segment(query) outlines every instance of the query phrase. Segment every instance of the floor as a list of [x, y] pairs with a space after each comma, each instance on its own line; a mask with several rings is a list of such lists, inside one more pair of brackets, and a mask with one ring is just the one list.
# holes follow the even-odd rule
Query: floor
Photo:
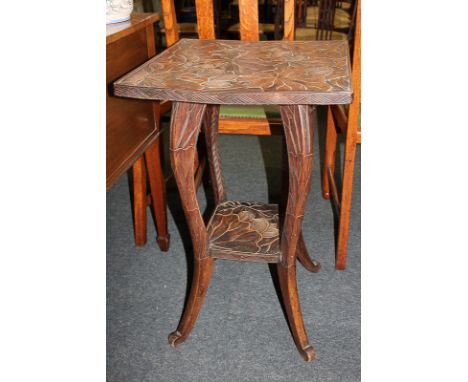
[[[170, 215], [169, 224], [171, 243], [169, 252], [162, 253], [156, 245], [154, 223], [148, 218], [148, 243], [142, 248], [134, 247], [128, 180], [125, 176], [107, 193], [107, 378], [108, 382], [177, 381], [330, 381], [343, 382], [360, 381], [360, 148], [357, 154], [347, 271], [335, 271], [334, 264], [333, 214], [330, 202], [322, 199], [320, 192], [319, 140], [323, 140], [323, 125], [316, 136], [313, 182], [303, 226], [304, 237], [312, 257], [320, 261], [323, 269], [317, 274], [310, 273], [298, 264], [298, 285], [303, 316], [310, 341], [317, 353], [317, 359], [310, 363], [304, 362], [297, 352], [277, 296], [268, 265], [218, 261], [201, 313], [189, 339], [175, 350], [167, 344], [167, 334], [176, 329], [185, 301], [191, 252], [190, 241], [176, 190], [171, 184], [168, 191]], [[281, 137], [220, 136], [220, 146], [228, 199], [274, 201], [281, 187]], [[212, 196], [201, 187], [198, 196], [203, 211]]]

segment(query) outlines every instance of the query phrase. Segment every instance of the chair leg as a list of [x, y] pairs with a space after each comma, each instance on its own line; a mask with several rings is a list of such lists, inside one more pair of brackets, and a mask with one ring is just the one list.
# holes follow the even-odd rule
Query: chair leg
[[347, 250], [347, 246], [349, 230], [350, 215], [354, 172], [356, 147], [355, 136], [346, 137], [345, 156], [343, 175], [343, 181], [340, 213], [338, 235], [336, 255], [336, 269], [345, 269], [346, 265]]
[[152, 206], [154, 212], [156, 229], [157, 231], [157, 241], [159, 246], [162, 251], [168, 251], [169, 247], [170, 236], [168, 232], [167, 215], [166, 192], [164, 173], [162, 168], [161, 155], [161, 139], [159, 138], [150, 146], [149, 146], [145, 153], [146, 164], [148, 171], [148, 176], [150, 185]]
[[325, 146], [324, 164], [322, 176], [322, 194], [323, 198], [328, 200], [331, 196], [330, 194], [329, 169], [331, 169], [331, 173], [334, 174], [335, 166], [336, 151], [337, 139], [337, 133], [336, 128], [333, 117], [332, 110], [329, 105], [327, 108], [326, 139]]
[[191, 332], [200, 312], [204, 298], [207, 292], [214, 266], [214, 258], [205, 258], [201, 260], [195, 258], [194, 265], [194, 274], [188, 301], [178, 326], [177, 330], [171, 333], [168, 338], [168, 342], [172, 347], [176, 347], [185, 341]]
[[310, 345], [304, 325], [298, 295], [296, 277], [296, 266], [295, 264], [287, 268], [278, 263], [277, 267], [281, 292], [291, 331], [296, 345], [301, 356], [307, 361], [312, 361], [315, 357], [315, 352], [312, 346]]

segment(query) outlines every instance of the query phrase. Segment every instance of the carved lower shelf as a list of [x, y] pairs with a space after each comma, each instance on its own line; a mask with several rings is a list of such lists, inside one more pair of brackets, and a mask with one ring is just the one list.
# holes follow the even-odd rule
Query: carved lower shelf
[[215, 258], [242, 261], [273, 263], [281, 262], [280, 237], [278, 223], [278, 205], [253, 202], [227, 201], [218, 205], [208, 225], [209, 243], [209, 256]]

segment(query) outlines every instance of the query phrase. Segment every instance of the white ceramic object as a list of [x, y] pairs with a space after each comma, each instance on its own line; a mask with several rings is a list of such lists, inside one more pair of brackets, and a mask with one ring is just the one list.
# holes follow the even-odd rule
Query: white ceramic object
[[126, 21], [130, 19], [130, 15], [133, 10], [133, 0], [106, 0], [106, 24], [116, 23]]

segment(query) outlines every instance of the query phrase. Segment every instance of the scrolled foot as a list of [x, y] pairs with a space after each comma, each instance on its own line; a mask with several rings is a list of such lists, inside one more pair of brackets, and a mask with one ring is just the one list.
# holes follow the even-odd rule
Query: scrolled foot
[[174, 348], [175, 348], [183, 342], [182, 335], [179, 331], [173, 331], [168, 337], [168, 343]]
[[306, 362], [310, 362], [314, 360], [316, 358], [316, 354], [315, 351], [311, 345], [308, 345], [303, 348], [299, 350], [300, 353]]
[[310, 258], [310, 262], [302, 261], [300, 260], [302, 265], [309, 271], [315, 273], [319, 272], [320, 268], [321, 270], [321, 265], [318, 261], [311, 259]]
[[156, 240], [162, 252], [167, 252], [169, 248], [170, 239], [170, 236], [169, 234], [166, 236], [158, 236]]

